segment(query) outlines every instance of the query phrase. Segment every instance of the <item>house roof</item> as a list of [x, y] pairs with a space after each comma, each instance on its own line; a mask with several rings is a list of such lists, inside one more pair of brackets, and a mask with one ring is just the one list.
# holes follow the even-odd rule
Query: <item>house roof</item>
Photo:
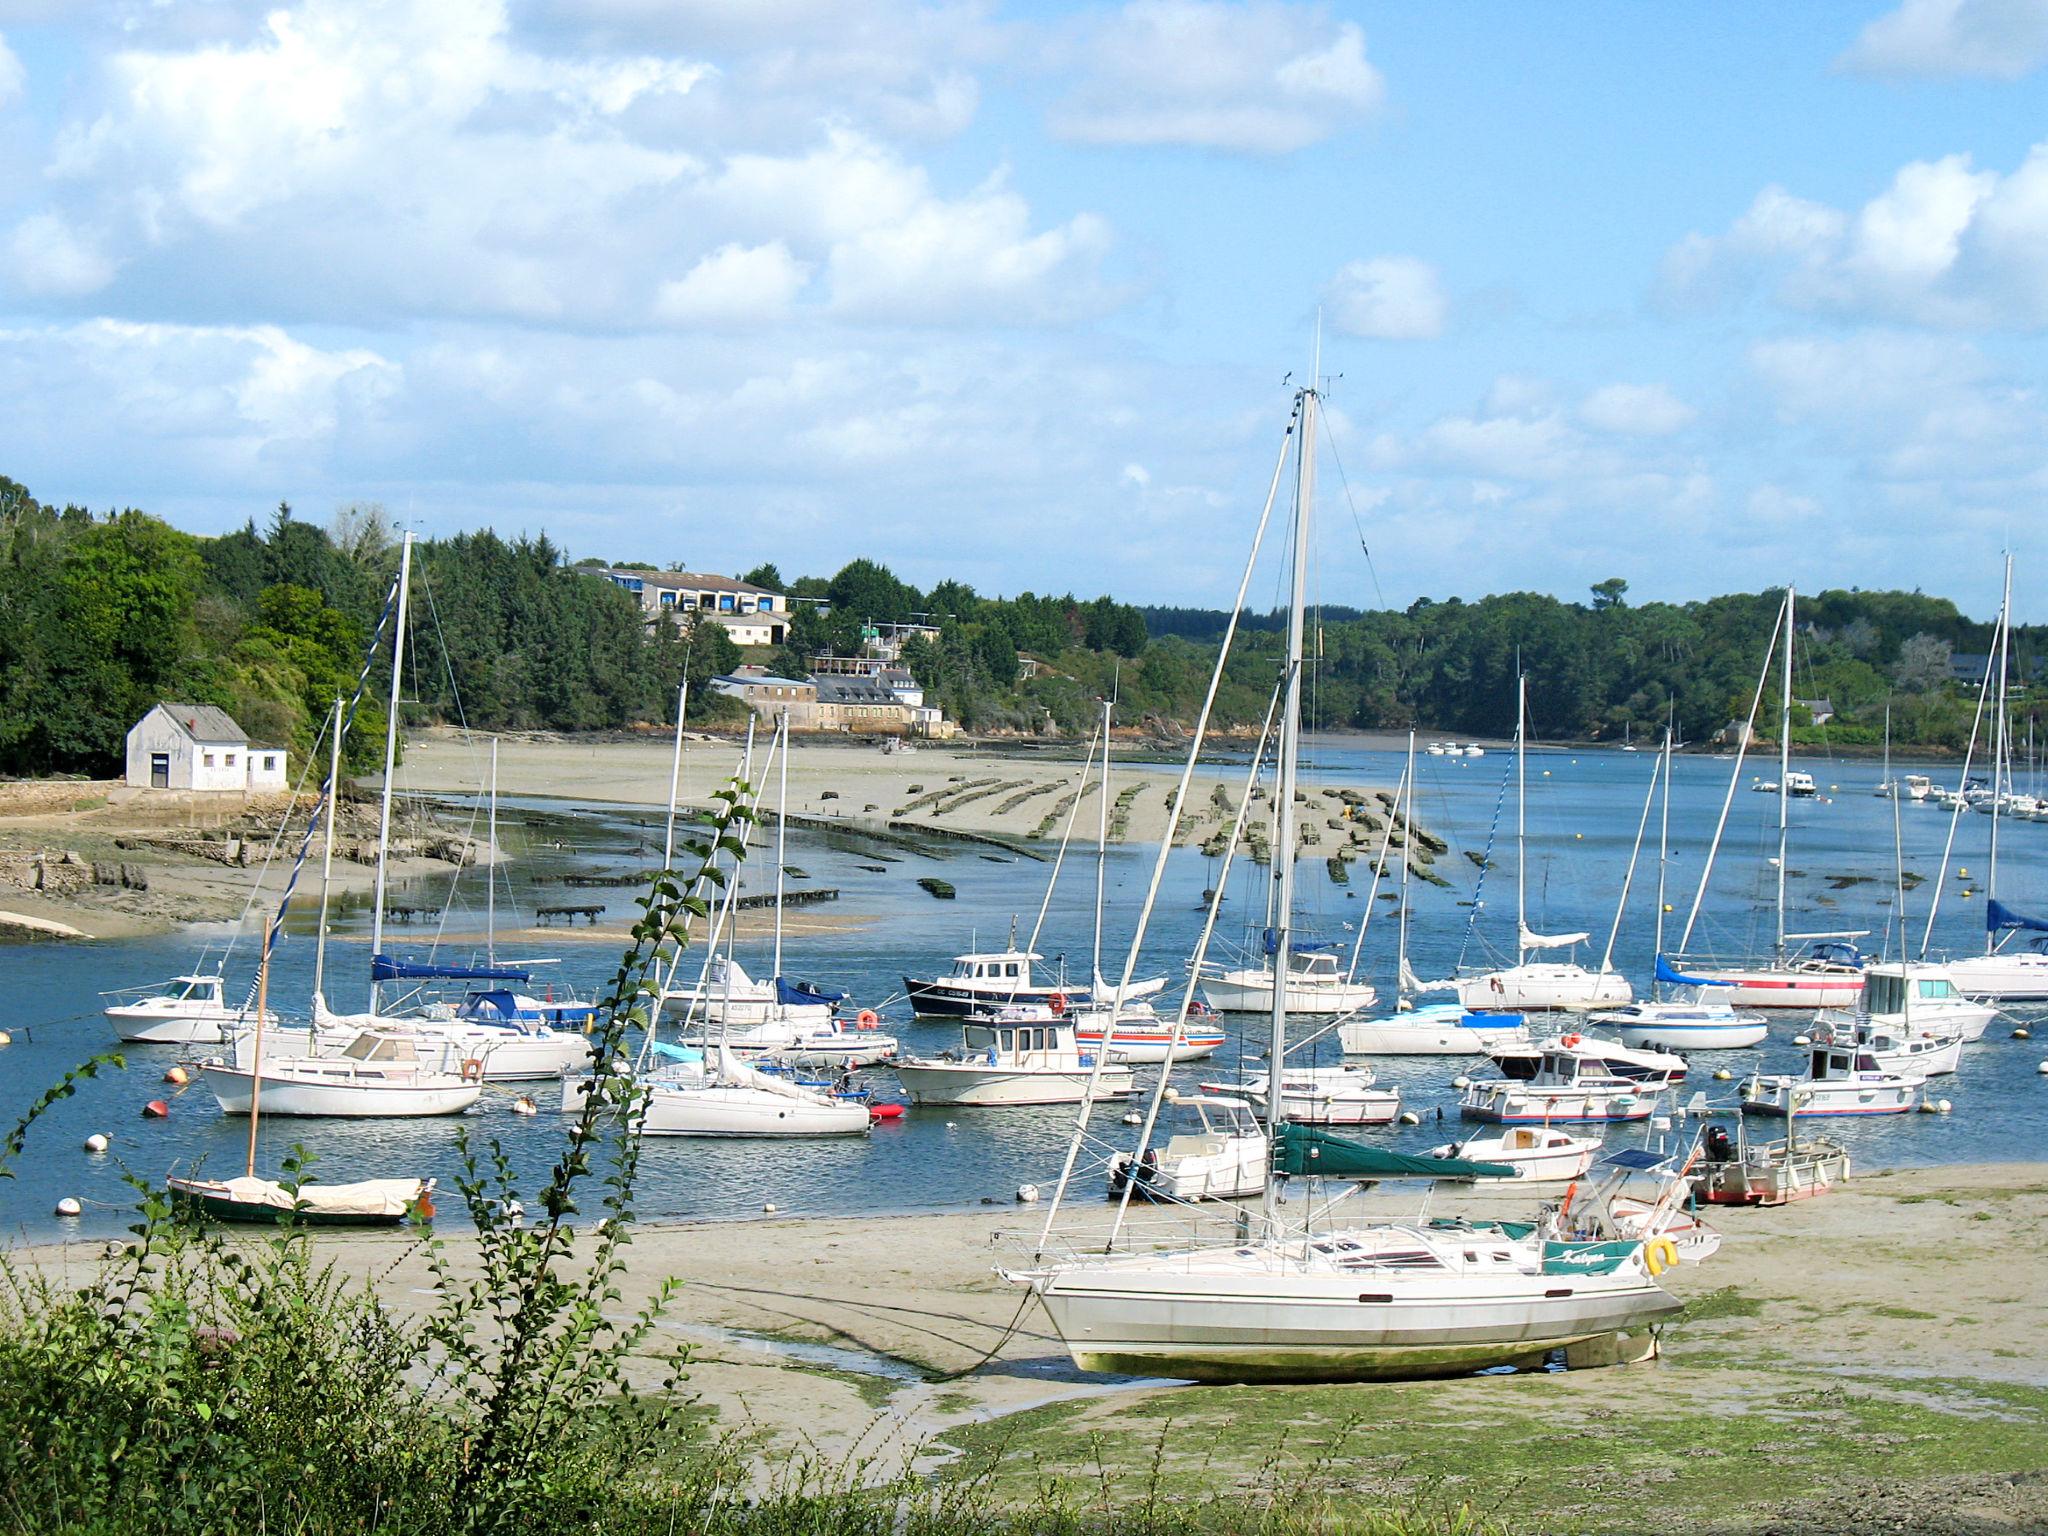
[[735, 687], [759, 686], [763, 685], [801, 688], [814, 686], [806, 681], [760, 672], [721, 675], [712, 679], [713, 685], [727, 685]]
[[781, 595], [772, 589], [721, 575], [684, 572], [629, 569], [606, 569], [601, 574], [619, 580], [637, 580], [645, 586], [681, 590], [723, 592], [773, 596]]
[[227, 712], [213, 706], [167, 701], [162, 701], [157, 706], [195, 741], [246, 743], [246, 734]]
[[889, 688], [878, 686], [869, 679], [821, 673], [813, 678], [820, 703], [849, 703], [890, 705], [901, 703]]

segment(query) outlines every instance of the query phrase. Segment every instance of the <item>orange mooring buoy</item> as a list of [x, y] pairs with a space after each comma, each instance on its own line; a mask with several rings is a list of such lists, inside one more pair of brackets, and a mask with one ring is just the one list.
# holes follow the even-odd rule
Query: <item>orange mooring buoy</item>
[[169, 1114], [169, 1105], [164, 1101], [159, 1099], [148, 1101], [142, 1109], [142, 1118], [167, 1118]]

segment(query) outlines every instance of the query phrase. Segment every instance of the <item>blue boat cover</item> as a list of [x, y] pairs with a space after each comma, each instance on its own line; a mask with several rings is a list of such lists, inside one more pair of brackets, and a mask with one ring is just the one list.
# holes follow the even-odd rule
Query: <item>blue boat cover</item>
[[1673, 968], [1660, 953], [1656, 958], [1654, 976], [1658, 983], [1668, 985], [1719, 986], [1737, 986], [1736, 982], [1726, 980], [1686, 975]]
[[785, 1005], [801, 1005], [812, 1004], [835, 1006], [846, 999], [848, 993], [826, 990], [806, 981], [794, 981], [778, 976], [776, 982], [778, 1001]]
[[401, 979], [431, 979], [526, 982], [531, 978], [528, 971], [510, 967], [476, 967], [448, 966], [394, 959], [384, 954], [372, 955], [372, 980], [379, 982]]
[[[1316, 941], [1296, 939], [1289, 945], [1293, 954], [1307, 954], [1334, 950], [1338, 947], [1335, 941]], [[1279, 944], [1277, 929], [1270, 927], [1263, 930], [1264, 953], [1269, 956], [1276, 954]]]
[[1993, 898], [1987, 901], [1986, 923], [1987, 931], [1995, 932], [2007, 929], [2048, 932], [2048, 921], [2019, 913]]
[[705, 1059], [702, 1050], [696, 1048], [674, 1045], [658, 1041], [650, 1043], [653, 1053], [663, 1058], [683, 1063], [700, 1063]]

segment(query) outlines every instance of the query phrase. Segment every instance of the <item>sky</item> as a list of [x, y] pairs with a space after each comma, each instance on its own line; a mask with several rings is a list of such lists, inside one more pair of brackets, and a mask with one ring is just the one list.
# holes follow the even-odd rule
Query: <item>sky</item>
[[894, 0], [0, 0], [0, 468], [46, 501], [144, 507], [196, 532], [224, 532], [288, 499], [303, 518], [371, 500], [421, 532], [547, 533], [575, 556], [820, 575], [867, 554], [912, 580], [1190, 604], [1227, 603], [1320, 322], [1327, 405], [1317, 536], [1320, 601], [1371, 606], [1529, 588], [1572, 598], [1617, 575], [1640, 601], [1776, 586], [1925, 588], [1988, 618], [2012, 547], [2019, 619], [2048, 621], [2048, 580], [2029, 568], [2048, 484], [2048, 0], [1419, 5], [1167, 0], [1090, 5]]

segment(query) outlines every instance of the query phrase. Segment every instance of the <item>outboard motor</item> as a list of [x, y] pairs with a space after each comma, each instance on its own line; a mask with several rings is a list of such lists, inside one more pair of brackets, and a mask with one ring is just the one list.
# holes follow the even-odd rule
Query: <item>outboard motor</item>
[[1724, 1127], [1716, 1125], [1708, 1128], [1704, 1139], [1705, 1155], [1710, 1162], [1724, 1163], [1732, 1161], [1736, 1151], [1734, 1141]]

